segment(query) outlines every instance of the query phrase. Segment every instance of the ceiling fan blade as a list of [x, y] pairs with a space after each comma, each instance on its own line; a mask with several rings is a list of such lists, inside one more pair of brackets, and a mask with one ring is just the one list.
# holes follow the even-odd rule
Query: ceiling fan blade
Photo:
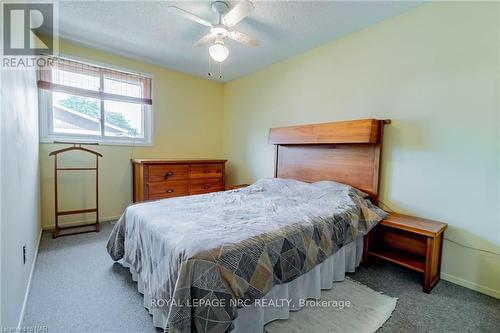
[[212, 24], [206, 20], [203, 19], [196, 15], [182, 9], [175, 6], [168, 6], [168, 10], [173, 13], [180, 15], [188, 19], [203, 25], [210, 27], [212, 27]]
[[202, 46], [210, 44], [215, 40], [215, 37], [210, 33], [204, 36], [196, 42], [195, 46]]
[[229, 27], [236, 25], [238, 23], [247, 16], [253, 11], [255, 7], [254, 6], [251, 1], [246, 0], [242, 0], [244, 1], [241, 1], [233, 8], [223, 17], [223, 24]]
[[259, 40], [246, 34], [236, 31], [231, 31], [229, 34], [229, 38], [230, 38], [240, 43], [254, 47], [259, 46], [260, 43]]

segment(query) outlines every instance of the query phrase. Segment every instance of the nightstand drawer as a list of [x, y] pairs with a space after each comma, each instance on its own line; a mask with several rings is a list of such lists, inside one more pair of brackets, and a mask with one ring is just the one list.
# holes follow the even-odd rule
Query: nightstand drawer
[[381, 225], [378, 228], [379, 232], [383, 232], [383, 236], [380, 240], [380, 246], [388, 247], [416, 254], [417, 255], [424, 256], [426, 255], [427, 237], [413, 234], [409, 232], [402, 230], [395, 229]]

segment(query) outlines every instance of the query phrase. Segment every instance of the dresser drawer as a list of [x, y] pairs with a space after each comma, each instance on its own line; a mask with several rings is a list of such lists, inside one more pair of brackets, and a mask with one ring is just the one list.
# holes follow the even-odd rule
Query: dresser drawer
[[156, 182], [148, 183], [148, 193], [150, 199], [163, 198], [173, 197], [177, 196], [188, 195], [189, 193], [189, 181], [164, 181], [162, 182]]
[[209, 179], [203, 180], [199, 179], [201, 180], [191, 180], [190, 183], [190, 194], [200, 194], [213, 192], [218, 191], [222, 191], [223, 189], [223, 185], [221, 180], [219, 179]]
[[188, 179], [189, 175], [189, 165], [161, 164], [156, 165], [148, 165], [148, 182], [162, 182], [168, 180], [184, 180]]
[[223, 176], [223, 165], [221, 164], [199, 164], [195, 165], [191, 165], [190, 172], [190, 178], [193, 179], [217, 178], [222, 178]]

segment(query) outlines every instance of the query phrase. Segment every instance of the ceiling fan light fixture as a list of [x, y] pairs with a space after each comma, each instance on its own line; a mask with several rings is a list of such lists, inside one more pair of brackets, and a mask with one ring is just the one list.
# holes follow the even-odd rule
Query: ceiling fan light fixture
[[226, 37], [229, 35], [227, 28], [221, 25], [217, 25], [219, 26], [214, 26], [214, 27], [210, 29], [210, 31], [213, 36], [217, 36]]
[[224, 44], [224, 40], [227, 38], [242, 44], [255, 47], [260, 45], [258, 40], [246, 34], [232, 29], [236, 25], [252, 13], [255, 8], [250, 0], [240, 0], [234, 5], [229, 6], [229, 1], [225, 0], [212, 0], [211, 7], [218, 17], [217, 23], [212, 23], [190, 12], [175, 6], [168, 6], [168, 10], [185, 18], [210, 28], [210, 32], [202, 37], [196, 42], [195, 46], [205, 46], [209, 45], [209, 55], [208, 60], [209, 70], [208, 75], [211, 76], [211, 64], [212, 60], [219, 63], [219, 77], [222, 78], [222, 63], [229, 57], [229, 49]]
[[222, 62], [226, 60], [229, 54], [229, 49], [225, 46], [223, 42], [219, 41], [216, 41], [215, 44], [209, 47], [209, 52], [210, 56], [214, 61], [218, 62]]

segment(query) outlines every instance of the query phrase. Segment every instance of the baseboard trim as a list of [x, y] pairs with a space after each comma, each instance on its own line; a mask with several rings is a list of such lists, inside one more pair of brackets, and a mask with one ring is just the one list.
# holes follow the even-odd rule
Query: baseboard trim
[[31, 287], [32, 278], [34, 271], [35, 266], [37, 259], [43, 229], [40, 229], [34, 255], [33, 260], [31, 267], [25, 294], [23, 303], [18, 323], [18, 330], [21, 330], [22, 324], [24, 317], [26, 307], [29, 294]]
[[[68, 227], [77, 226], [82, 224], [91, 223], [96, 220], [79, 220], [81, 221], [67, 222], [69, 223], [60, 224], [60, 227]], [[110, 217], [106, 217], [100, 218], [100, 222], [107, 222], [119, 220], [120, 216], [112, 216]], [[45, 225], [41, 227], [44, 230], [52, 230], [56, 227], [53, 225]]]
[[467, 288], [487, 295], [495, 298], [500, 299], [500, 291], [481, 285], [465, 280], [449, 274], [445, 273], [441, 273], [441, 277], [442, 279]]

